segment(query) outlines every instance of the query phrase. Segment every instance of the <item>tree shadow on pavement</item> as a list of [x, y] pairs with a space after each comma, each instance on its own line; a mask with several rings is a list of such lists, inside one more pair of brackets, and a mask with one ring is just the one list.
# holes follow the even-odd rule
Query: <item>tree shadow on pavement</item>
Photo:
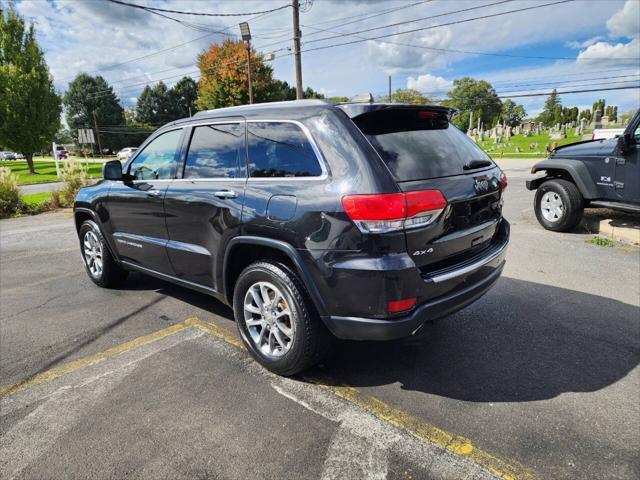
[[485, 297], [458, 313], [426, 325], [420, 335], [390, 342], [341, 342], [322, 370], [322, 380], [339, 385], [346, 384], [357, 387], [375, 386], [400, 383], [402, 388], [470, 402], [522, 402], [553, 398], [565, 392], [588, 392], [600, 390], [623, 378], [640, 362], [640, 308], [604, 297], [504, 277]]

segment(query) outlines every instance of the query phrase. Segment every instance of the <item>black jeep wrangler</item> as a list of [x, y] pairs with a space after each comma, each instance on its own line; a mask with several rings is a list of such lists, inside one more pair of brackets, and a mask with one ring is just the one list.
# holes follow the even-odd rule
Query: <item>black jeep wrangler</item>
[[111, 161], [104, 165], [104, 180], [79, 192], [75, 204], [75, 222], [86, 269], [93, 283], [106, 287], [116, 285], [131, 271], [142, 272], [211, 295], [233, 307], [238, 331], [251, 354], [266, 368], [287, 376], [315, 364], [327, 350], [332, 335], [342, 339], [385, 340], [413, 334], [427, 321], [455, 312], [479, 298], [498, 280], [504, 265], [510, 226], [501, 214], [506, 178], [490, 158], [465, 135], [449, 123], [453, 111], [445, 107], [365, 103], [333, 104], [318, 99], [218, 109], [168, 124], [155, 132], [125, 164]]
[[597, 208], [608, 208], [633, 213], [640, 213], [640, 109], [629, 123], [622, 136], [610, 139], [579, 142], [555, 149], [548, 159], [537, 163], [531, 168], [531, 173], [545, 171], [545, 176], [526, 181], [526, 185], [529, 190], [537, 190], [534, 199], [534, 208], [537, 219], [544, 228], [554, 231], [569, 231], [581, 222], [584, 207]]

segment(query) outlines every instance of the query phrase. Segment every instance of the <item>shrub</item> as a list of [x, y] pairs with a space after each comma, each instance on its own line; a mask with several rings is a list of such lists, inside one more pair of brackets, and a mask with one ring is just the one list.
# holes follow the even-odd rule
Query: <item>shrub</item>
[[58, 203], [62, 206], [71, 206], [79, 189], [87, 184], [88, 175], [84, 164], [80, 161], [74, 158], [67, 158], [64, 161], [61, 173], [62, 180], [66, 183], [61, 192], [59, 199], [54, 203]]
[[16, 214], [20, 207], [20, 194], [17, 182], [17, 178], [8, 167], [0, 167], [0, 218], [4, 218]]
[[61, 195], [59, 191], [53, 191], [49, 203], [51, 209], [57, 209], [62, 207], [63, 205], [63, 201], [61, 197]]

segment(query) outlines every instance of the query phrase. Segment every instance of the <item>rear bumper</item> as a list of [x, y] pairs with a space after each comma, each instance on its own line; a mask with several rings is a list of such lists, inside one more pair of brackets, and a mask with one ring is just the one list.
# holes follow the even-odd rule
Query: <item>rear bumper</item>
[[[409, 336], [421, 327], [424, 323], [453, 313], [471, 304], [479, 298], [490, 289], [500, 276], [505, 264], [505, 260], [508, 241], [508, 236], [504, 242], [486, 256], [482, 261], [468, 264], [446, 274], [465, 278], [464, 282], [454, 290], [448, 293], [421, 304], [408, 315], [387, 319], [335, 316], [323, 317], [324, 322], [332, 333], [340, 339], [357, 340], [390, 340]], [[424, 282], [431, 283], [436, 279], [429, 279]]]

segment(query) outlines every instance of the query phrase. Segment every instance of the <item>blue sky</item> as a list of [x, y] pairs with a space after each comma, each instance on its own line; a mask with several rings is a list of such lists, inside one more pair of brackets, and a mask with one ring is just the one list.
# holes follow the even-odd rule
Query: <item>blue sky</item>
[[[498, 92], [543, 93], [557, 85], [559, 91], [640, 85], [640, 0], [578, 0], [502, 15], [498, 13], [542, 5], [555, 0], [452, 0], [414, 1], [316, 0], [301, 13], [304, 84], [329, 95], [351, 96], [361, 92], [386, 93], [389, 74], [394, 88], [415, 88], [434, 98], [443, 98], [454, 79], [469, 76], [490, 81]], [[220, 41], [224, 36], [213, 32], [222, 30], [233, 39], [238, 33], [238, 22], [249, 19], [256, 48], [265, 53], [275, 51], [274, 76], [294, 84], [294, 68], [291, 54], [291, 12], [289, 8], [268, 14], [243, 17], [206, 17], [170, 14], [184, 23], [101, 0], [23, 0], [15, 3], [19, 12], [34, 22], [57, 88], [64, 92], [69, 81], [81, 72], [103, 75], [112, 84], [125, 105], [133, 105], [143, 86], [161, 80], [170, 85], [186, 73], [197, 78], [196, 55], [210, 43]], [[126, 0], [134, 3], [162, 8], [195, 12], [228, 13], [266, 10], [286, 4], [288, 0], [259, 1], [169, 0]], [[625, 111], [640, 107], [640, 89], [562, 95], [563, 103], [586, 108], [599, 97]], [[540, 111], [545, 97], [516, 98], [532, 116]], [[381, 35], [387, 37], [336, 47], [330, 45]], [[545, 60], [519, 57], [552, 57]], [[317, 39], [341, 35], [321, 42]], [[488, 18], [463, 22], [481, 16]]]

